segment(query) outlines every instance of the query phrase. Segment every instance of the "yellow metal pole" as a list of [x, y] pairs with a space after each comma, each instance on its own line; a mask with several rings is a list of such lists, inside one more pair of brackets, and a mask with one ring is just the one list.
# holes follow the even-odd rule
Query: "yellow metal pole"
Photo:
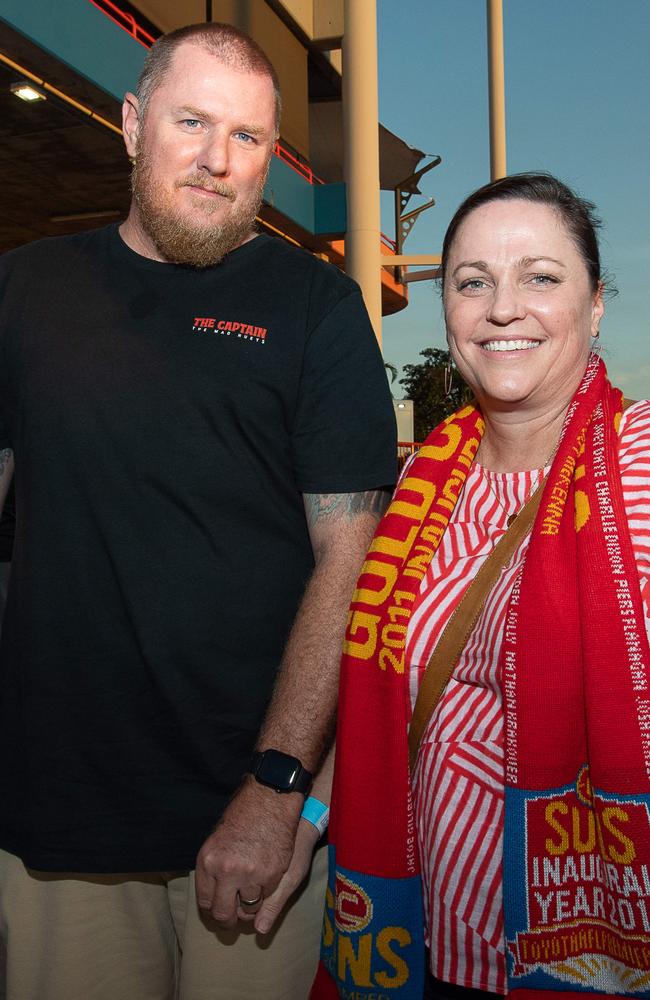
[[345, 148], [345, 175], [347, 191], [347, 230], [345, 240], [345, 269], [360, 285], [376, 336], [381, 346], [380, 204], [378, 130], [377, 32], [376, 0], [345, 0], [344, 9], [345, 18], [343, 44], [343, 97]]
[[492, 180], [502, 177], [507, 174], [506, 155], [505, 83], [504, 66], [503, 15], [503, 0], [487, 0], [488, 43], [489, 102], [490, 114], [490, 167]]

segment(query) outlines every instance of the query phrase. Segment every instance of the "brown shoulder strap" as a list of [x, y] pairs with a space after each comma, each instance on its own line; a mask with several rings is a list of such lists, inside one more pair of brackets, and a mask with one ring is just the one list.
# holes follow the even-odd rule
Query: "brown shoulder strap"
[[420, 685], [409, 730], [409, 755], [411, 770], [414, 766], [420, 741], [437, 703], [445, 688], [480, 614], [488, 594], [496, 582], [503, 568], [509, 561], [526, 534], [530, 531], [540, 503], [544, 484], [542, 483], [521, 509], [515, 520], [496, 545], [479, 570], [447, 624], [431, 656]]

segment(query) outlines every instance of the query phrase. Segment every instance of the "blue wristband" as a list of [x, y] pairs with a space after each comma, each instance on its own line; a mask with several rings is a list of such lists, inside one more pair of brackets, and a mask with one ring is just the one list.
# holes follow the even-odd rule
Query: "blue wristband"
[[300, 817], [311, 823], [318, 831], [321, 837], [327, 829], [329, 820], [329, 807], [315, 797], [311, 796], [305, 800], [303, 809]]

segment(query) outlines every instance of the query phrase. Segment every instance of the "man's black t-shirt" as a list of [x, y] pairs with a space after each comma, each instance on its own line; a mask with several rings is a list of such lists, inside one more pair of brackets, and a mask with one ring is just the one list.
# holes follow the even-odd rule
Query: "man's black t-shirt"
[[0, 446], [14, 449], [18, 521], [0, 661], [0, 845], [42, 870], [131, 871], [187, 868], [241, 779], [270, 696], [281, 653], [313, 563], [301, 493], [357, 492], [393, 483], [395, 463], [394, 417], [382, 362], [356, 285], [336, 269], [263, 234], [230, 253], [218, 267], [199, 270], [151, 261], [127, 249], [115, 226], [72, 237], [42, 241], [5, 255], [0, 265]]
[[15, 505], [13, 485], [13, 480], [9, 488], [0, 516], [0, 562], [10, 562], [13, 545], [15, 526]]

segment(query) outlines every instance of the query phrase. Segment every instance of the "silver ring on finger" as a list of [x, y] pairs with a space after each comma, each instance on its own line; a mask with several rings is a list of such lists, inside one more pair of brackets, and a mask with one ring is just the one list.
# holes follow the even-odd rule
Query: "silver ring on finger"
[[252, 900], [245, 899], [238, 893], [241, 906], [251, 907], [258, 904], [262, 901], [263, 897], [263, 893], [260, 892], [258, 896]]

